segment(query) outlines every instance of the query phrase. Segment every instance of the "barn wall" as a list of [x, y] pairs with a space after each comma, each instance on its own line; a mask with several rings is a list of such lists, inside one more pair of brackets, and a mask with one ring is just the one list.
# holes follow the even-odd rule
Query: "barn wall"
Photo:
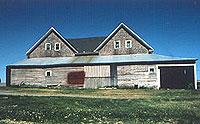
[[[56, 84], [67, 85], [67, 76], [69, 72], [82, 71], [84, 70], [83, 67], [56, 67], [54, 68], [33, 68], [15, 69], [11, 69], [11, 85], [18, 85], [23, 82], [23, 83], [33, 85], [39, 85]], [[45, 76], [45, 72], [47, 71], [52, 71], [52, 76], [48, 77]]]
[[[99, 54], [100, 56], [105, 55], [118, 55], [135, 54], [147, 54], [149, 53], [147, 48], [145, 47], [135, 39], [128, 33], [122, 28], [108, 41], [108, 42], [99, 52]], [[125, 48], [125, 40], [131, 40], [132, 42], [132, 48]], [[120, 48], [118, 49], [114, 49], [114, 41], [116, 40], [120, 40]]]
[[[32, 52], [31, 53], [28, 57], [30, 58], [41, 57], [64, 57], [75, 56], [75, 55], [71, 49], [57, 36], [53, 31], [37, 48]], [[45, 43], [51, 43], [51, 50], [45, 50]], [[60, 43], [60, 47], [61, 47], [59, 51], [55, 51], [54, 48], [55, 50], [55, 43]]]
[[96, 66], [84, 66], [84, 70], [86, 75], [85, 78], [85, 88], [96, 88], [105, 86], [109, 86], [111, 85], [110, 81], [111, 83], [110, 72], [110, 65], [100, 65]]
[[[151, 87], [158, 88], [157, 77], [156, 69], [156, 65], [120, 65], [122, 66], [117, 66], [118, 82], [119, 87], [121, 85], [130, 85], [135, 84], [139, 86], [139, 87], [143, 86], [147, 87]], [[150, 67], [154, 67], [155, 69], [155, 73], [150, 73], [149, 70]]]

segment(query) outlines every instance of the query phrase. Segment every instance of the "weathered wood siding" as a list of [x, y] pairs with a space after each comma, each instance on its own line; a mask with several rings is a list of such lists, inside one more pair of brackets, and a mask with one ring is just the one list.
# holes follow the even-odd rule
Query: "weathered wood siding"
[[118, 85], [124, 85], [128, 84], [126, 85], [133, 84], [138, 85], [139, 87], [143, 86], [150, 87], [154, 87], [154, 88], [158, 86], [157, 81], [157, 74], [155, 69], [155, 73], [150, 73], [149, 71], [149, 67], [154, 67], [156, 70], [156, 66], [154, 65], [124, 65], [122, 66], [117, 66], [118, 81]]
[[[75, 56], [74, 52], [57, 36], [53, 31], [38, 47], [34, 49], [28, 57], [30, 58], [39, 57], [64, 57]], [[45, 43], [51, 43], [51, 50], [45, 50]], [[55, 51], [55, 43], [60, 43], [60, 47], [61, 47], [59, 51]]]
[[[122, 28], [108, 41], [108, 43], [99, 51], [99, 55], [117, 55], [134, 54], [147, 54], [149, 53], [147, 48], [145, 47], [139, 42], [135, 39], [128, 33]], [[125, 45], [125, 40], [131, 40], [132, 42], [132, 48], [126, 48]], [[120, 48], [118, 49], [114, 49], [114, 41], [116, 40], [120, 40]]]
[[86, 75], [85, 80], [85, 88], [96, 88], [106, 86], [110, 86], [111, 82], [110, 84], [111, 80], [110, 75], [110, 65], [101, 65], [97, 66], [84, 66], [84, 70]]
[[[23, 83], [33, 85], [41, 85], [56, 84], [67, 85], [67, 81], [68, 73], [73, 72], [79, 71], [83, 71], [85, 69], [82, 67], [55, 67], [53, 68], [33, 68], [15, 69], [11, 69], [11, 85], [20, 85], [18, 84]], [[47, 77], [45, 74], [46, 71], [52, 71], [52, 76]]]

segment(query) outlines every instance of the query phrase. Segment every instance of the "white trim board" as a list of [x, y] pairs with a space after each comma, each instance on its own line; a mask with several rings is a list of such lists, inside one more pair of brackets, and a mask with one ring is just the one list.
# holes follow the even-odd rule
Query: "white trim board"
[[196, 70], [196, 64], [158, 64], [156, 65], [157, 75], [157, 79], [158, 87], [159, 89], [161, 85], [160, 78], [160, 71], [159, 67], [162, 66], [166, 67], [169, 66], [193, 66], [194, 68], [194, 85], [196, 90], [197, 88], [197, 83]]

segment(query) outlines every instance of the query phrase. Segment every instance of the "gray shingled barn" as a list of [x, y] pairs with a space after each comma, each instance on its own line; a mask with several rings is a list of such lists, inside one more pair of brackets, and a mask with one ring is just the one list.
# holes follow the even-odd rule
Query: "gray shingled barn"
[[140, 87], [163, 88], [188, 88], [189, 85], [193, 85], [197, 89], [196, 72], [196, 58], [182, 58], [165, 56], [161, 55], [153, 54], [154, 49], [139, 36], [123, 23], [121, 23], [106, 37], [97, 37], [73, 39], [66, 39], [56, 31], [53, 27], [26, 52], [27, 59], [21, 61], [7, 66], [6, 75], [6, 82], [7, 86], [24, 84], [31, 85], [69, 85], [87, 88], [95, 88], [109, 86], [135, 86]]

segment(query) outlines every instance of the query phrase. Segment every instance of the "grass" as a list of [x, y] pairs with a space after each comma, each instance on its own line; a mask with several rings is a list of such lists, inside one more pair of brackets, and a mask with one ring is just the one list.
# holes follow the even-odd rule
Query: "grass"
[[[69, 97], [58, 96], [54, 97], [45, 96], [41, 97], [31, 96], [0, 96], [0, 124], [15, 123], [53, 123], [70, 123], [68, 124], [76, 123], [80, 124], [89, 123], [100, 123], [104, 124], [108, 123], [123, 124], [134, 124], [134, 123], [138, 124], [142, 123], [147, 124], [156, 124], [154, 123], [163, 124], [199, 124], [200, 120], [200, 90], [69, 90], [57, 89], [23, 88], [15, 89], [10, 88], [5, 91], [28, 92], [40, 92], [52, 92], [67, 94], [74, 94], [91, 95], [95, 97], [97, 93], [97, 96], [115, 96], [117, 99], [103, 98], [91, 98]], [[138, 95], [142, 98], [133, 99], [133, 97], [123, 97], [123, 95]], [[4, 90], [1, 87], [0, 90]], [[144, 95], [145, 97], [141, 97]]]

